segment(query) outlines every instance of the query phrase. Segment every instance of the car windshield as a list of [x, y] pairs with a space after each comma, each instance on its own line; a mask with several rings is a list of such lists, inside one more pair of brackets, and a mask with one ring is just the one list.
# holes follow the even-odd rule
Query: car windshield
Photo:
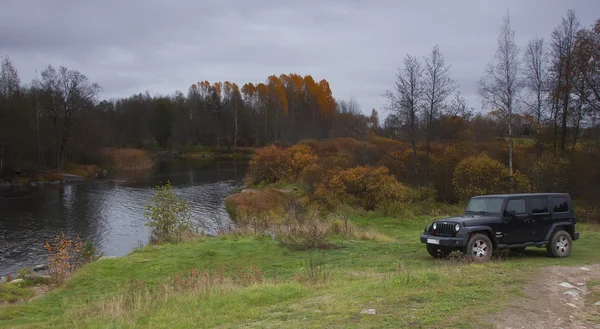
[[502, 198], [472, 198], [467, 206], [466, 213], [477, 214], [496, 213], [500, 213], [502, 208], [503, 200]]

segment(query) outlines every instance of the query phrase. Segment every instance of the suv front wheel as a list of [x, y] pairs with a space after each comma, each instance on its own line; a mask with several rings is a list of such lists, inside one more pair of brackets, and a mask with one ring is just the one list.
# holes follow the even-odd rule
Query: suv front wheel
[[559, 230], [554, 233], [550, 242], [547, 246], [547, 251], [551, 256], [559, 258], [563, 258], [569, 256], [572, 246], [572, 239], [569, 233], [563, 230]]
[[447, 249], [436, 246], [435, 245], [427, 244], [427, 250], [430, 255], [435, 258], [444, 258], [448, 256], [451, 252], [451, 250], [447, 250]]
[[465, 249], [466, 253], [470, 259], [476, 262], [484, 262], [489, 260], [492, 256], [493, 248], [491, 241], [488, 236], [484, 234], [479, 233], [473, 235], [469, 240]]

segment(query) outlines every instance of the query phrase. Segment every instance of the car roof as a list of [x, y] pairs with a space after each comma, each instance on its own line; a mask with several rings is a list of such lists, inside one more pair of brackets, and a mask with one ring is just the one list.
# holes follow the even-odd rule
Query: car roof
[[568, 193], [523, 193], [519, 194], [500, 194], [484, 195], [474, 196], [473, 198], [494, 197], [500, 198], [519, 197], [536, 197], [557, 196], [568, 196]]

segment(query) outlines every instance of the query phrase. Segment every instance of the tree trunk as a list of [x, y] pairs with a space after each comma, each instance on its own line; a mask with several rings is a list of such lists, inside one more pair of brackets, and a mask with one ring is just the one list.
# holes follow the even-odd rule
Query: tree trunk
[[565, 146], [566, 146], [567, 130], [568, 107], [569, 103], [569, 94], [565, 92], [565, 96], [563, 102], [562, 121], [561, 142], [561, 156], [564, 156]]
[[509, 145], [509, 164], [510, 184], [510, 188], [511, 192], [514, 192], [514, 188], [513, 169], [513, 144], [512, 123], [512, 110], [509, 110], [508, 119], [508, 123]]
[[3, 172], [4, 154], [4, 142], [2, 141], [0, 141], [0, 178], [3, 177]]
[[236, 154], [236, 150], [238, 134], [238, 114], [237, 105], [235, 105], [234, 116], [234, 141], [233, 152], [234, 156]]

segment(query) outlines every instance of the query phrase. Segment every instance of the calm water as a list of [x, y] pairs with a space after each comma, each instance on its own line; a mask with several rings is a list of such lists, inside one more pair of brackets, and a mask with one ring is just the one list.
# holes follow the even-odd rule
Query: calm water
[[33, 266], [44, 262], [43, 244], [62, 232], [69, 236], [90, 240], [107, 256], [122, 256], [139, 246], [148, 242], [149, 233], [143, 213], [145, 204], [148, 204], [153, 193], [152, 187], [170, 180], [177, 194], [188, 200], [192, 209], [194, 219], [210, 234], [229, 223], [230, 219], [224, 208], [224, 198], [240, 186], [247, 167], [247, 163], [202, 163], [190, 161], [162, 161], [157, 163], [153, 171], [142, 174], [117, 176], [102, 180], [90, 181], [74, 184], [33, 189], [0, 191], [0, 276], [9, 273], [13, 273], [26, 266]]

